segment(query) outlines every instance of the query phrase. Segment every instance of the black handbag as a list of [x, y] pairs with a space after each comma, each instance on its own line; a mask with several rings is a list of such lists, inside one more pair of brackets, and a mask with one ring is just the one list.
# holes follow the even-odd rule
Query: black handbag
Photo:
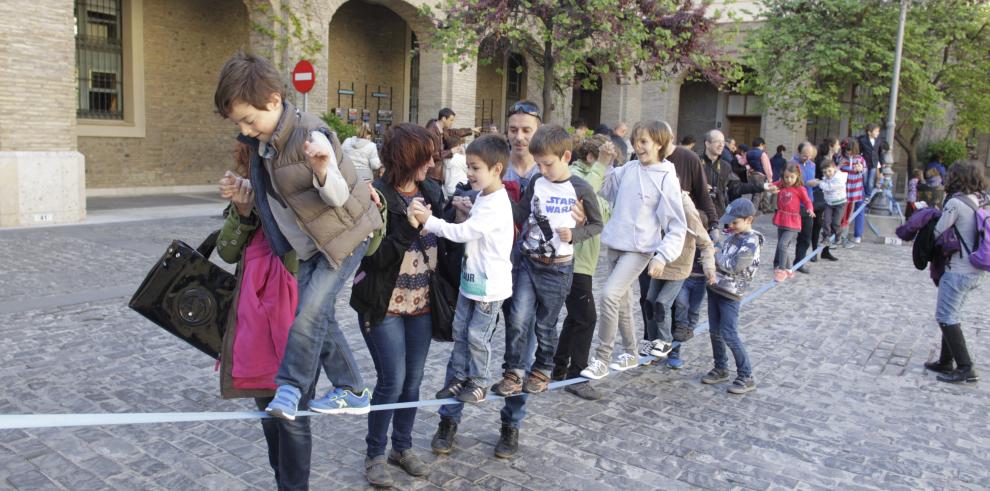
[[208, 236], [196, 250], [179, 240], [174, 240], [146, 277], [129, 302], [129, 307], [167, 331], [214, 358], [219, 359], [224, 331], [233, 299], [236, 282], [235, 276], [209, 261], [209, 257], [215, 248], [220, 231], [218, 230]]
[[[455, 311], [458, 298], [458, 291], [440, 272], [440, 260], [438, 265], [428, 272], [429, 298], [431, 312], [432, 330], [432, 340], [446, 342], [453, 342], [452, 330]], [[429, 258], [424, 249], [421, 239], [417, 238], [425, 264], [429, 267]]]

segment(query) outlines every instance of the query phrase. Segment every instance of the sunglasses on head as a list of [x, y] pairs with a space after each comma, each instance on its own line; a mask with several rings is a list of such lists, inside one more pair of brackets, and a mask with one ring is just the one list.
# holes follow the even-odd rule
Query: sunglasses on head
[[543, 120], [540, 112], [540, 108], [535, 104], [528, 102], [517, 102], [510, 107], [507, 113], [507, 117], [516, 114], [526, 114], [535, 117], [541, 121]]

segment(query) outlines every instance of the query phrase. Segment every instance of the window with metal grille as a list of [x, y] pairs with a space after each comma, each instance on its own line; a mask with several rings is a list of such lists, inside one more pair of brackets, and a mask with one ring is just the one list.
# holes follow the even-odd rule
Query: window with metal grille
[[74, 7], [76, 33], [76, 72], [78, 101], [77, 116], [81, 118], [93, 119], [124, 120], [123, 93], [123, 71], [122, 0], [75, 0]]

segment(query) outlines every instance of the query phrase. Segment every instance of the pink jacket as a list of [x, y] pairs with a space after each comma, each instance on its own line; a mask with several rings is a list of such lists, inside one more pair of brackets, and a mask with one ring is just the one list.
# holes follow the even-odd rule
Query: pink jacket
[[[774, 217], [773, 223], [777, 226], [793, 230], [802, 230], [800, 209], [802, 202], [807, 210], [813, 210], [813, 205], [804, 186], [796, 186], [780, 188], [778, 195], [778, 209]], [[779, 187], [782, 183], [778, 182], [774, 184]]]
[[234, 387], [238, 389], [275, 389], [274, 378], [281, 363], [290, 329], [298, 303], [298, 291], [296, 279], [285, 267], [279, 257], [273, 254], [260, 226], [252, 237], [244, 252], [242, 276], [237, 305], [237, 322], [233, 350], [232, 374]]

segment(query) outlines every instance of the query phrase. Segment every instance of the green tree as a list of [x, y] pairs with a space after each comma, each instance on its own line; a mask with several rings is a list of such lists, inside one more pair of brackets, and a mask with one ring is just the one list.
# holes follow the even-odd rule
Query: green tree
[[713, 30], [716, 22], [706, 13], [711, 0], [442, 0], [438, 6], [442, 15], [436, 16], [428, 6], [423, 9], [424, 14], [434, 19], [437, 28], [428, 44], [446, 53], [448, 59], [466, 65], [477, 59], [482, 64], [490, 63], [495, 54], [513, 49], [527, 53], [542, 69], [544, 119], [549, 120], [555, 108], [552, 103], [553, 90], [561, 93], [573, 83], [591, 89], [598, 79], [611, 75], [620, 78], [661, 80], [674, 73], [686, 70], [720, 85], [733, 65], [719, 61]]
[[[764, 97], [769, 106], [791, 114], [797, 121], [809, 115], [832, 118], [846, 117], [881, 123], [886, 120], [899, 14], [899, 2], [889, 0], [763, 0], [762, 25], [749, 39], [744, 62], [752, 69], [743, 86]], [[916, 165], [923, 125], [927, 122], [944, 122], [955, 132], [990, 131], [990, 51], [990, 3], [978, 0], [914, 0], [909, 10], [906, 24], [894, 141], [906, 154], [909, 173]], [[945, 122], [946, 107], [954, 108], [955, 118]]]

